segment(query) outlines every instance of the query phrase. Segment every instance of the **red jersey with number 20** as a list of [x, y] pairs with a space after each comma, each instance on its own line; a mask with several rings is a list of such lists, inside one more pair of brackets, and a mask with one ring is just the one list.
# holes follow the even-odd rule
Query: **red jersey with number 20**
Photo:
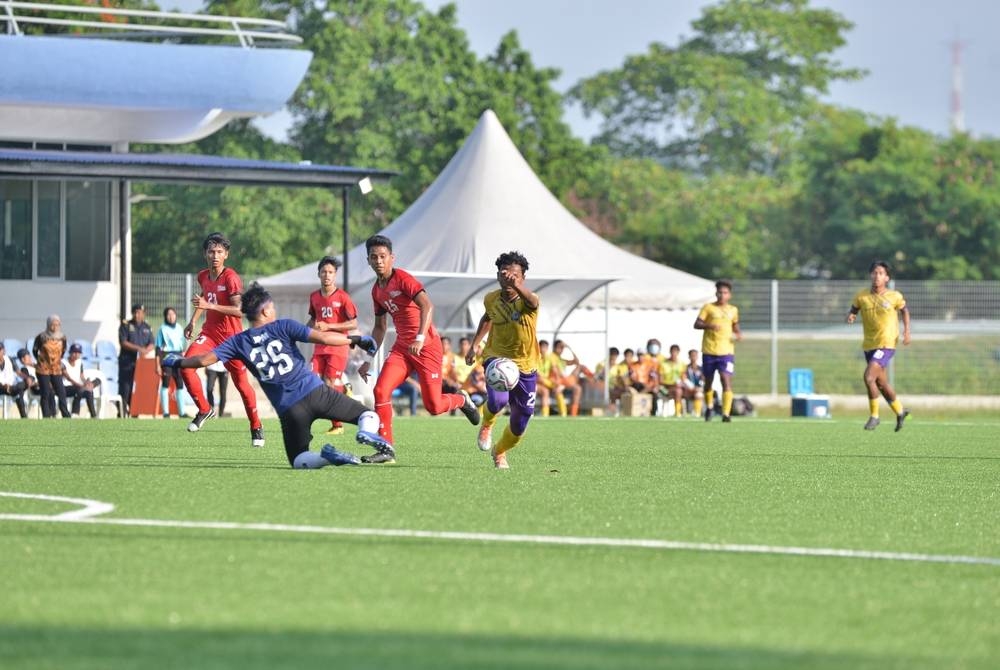
[[[310, 296], [309, 316], [313, 319], [314, 323], [324, 322], [334, 324], [345, 322], [357, 318], [357, 309], [348, 293], [337, 287], [329, 296], [324, 296], [321, 290], [314, 291]], [[321, 344], [315, 344], [314, 355], [342, 353], [346, 356], [348, 345], [337, 346]]]
[[[420, 308], [414, 301], [415, 296], [424, 290], [423, 285], [409, 273], [399, 269], [395, 269], [384, 287], [380, 287], [377, 279], [372, 288], [372, 297], [376, 316], [389, 315], [398, 334], [393, 348], [408, 348], [420, 330]], [[438, 337], [432, 322], [428, 327], [427, 338]]]
[[[242, 280], [236, 271], [226, 266], [216, 279], [211, 279], [209, 269], [201, 270], [197, 276], [197, 280], [204, 298], [211, 303], [226, 306], [232, 306], [232, 297], [243, 293]], [[205, 321], [201, 332], [213, 339], [216, 344], [220, 344], [232, 335], [243, 331], [242, 317], [224, 315], [214, 310], [208, 310], [205, 316]]]

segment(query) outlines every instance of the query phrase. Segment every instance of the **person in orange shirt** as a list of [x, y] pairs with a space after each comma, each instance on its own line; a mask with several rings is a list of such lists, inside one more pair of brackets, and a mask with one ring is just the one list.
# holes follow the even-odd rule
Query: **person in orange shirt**
[[631, 374], [632, 386], [635, 390], [653, 395], [651, 415], [655, 415], [658, 407], [658, 392], [659, 384], [658, 361], [645, 350], [639, 350], [637, 360], [631, 365]]

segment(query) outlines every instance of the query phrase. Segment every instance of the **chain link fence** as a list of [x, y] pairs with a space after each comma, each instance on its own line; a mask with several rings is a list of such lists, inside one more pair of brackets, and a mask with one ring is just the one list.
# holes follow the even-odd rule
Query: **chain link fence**
[[[745, 338], [737, 347], [737, 365], [740, 393], [787, 393], [787, 370], [801, 367], [813, 369], [817, 394], [857, 394], [865, 365], [861, 348], [862, 332], [860, 322], [848, 326], [845, 320], [856, 292], [868, 288], [865, 281], [802, 281], [748, 280], [735, 282], [733, 301], [740, 309], [741, 325]], [[889, 372], [893, 383], [906, 395], [1000, 395], [1000, 281], [897, 281], [893, 286], [904, 295], [911, 315], [912, 343], [908, 346], [899, 345]]]
[[195, 274], [160, 273], [133, 273], [132, 278], [132, 303], [142, 303], [146, 309], [146, 319], [155, 334], [163, 321], [163, 313], [166, 307], [173, 307], [178, 314], [178, 321], [182, 326], [188, 322], [193, 312], [191, 297], [196, 291]]
[[[855, 293], [868, 287], [865, 281], [743, 280], [734, 282], [733, 303], [739, 307], [744, 338], [736, 349], [738, 393], [756, 394], [786, 394], [789, 368], [810, 368], [814, 371], [815, 391], [821, 394], [860, 394], [861, 378], [865, 364], [861, 348], [862, 333], [860, 323], [848, 325], [845, 320]], [[893, 286], [904, 294], [911, 314], [912, 344], [899, 347], [890, 370], [891, 380], [905, 395], [1000, 395], [1000, 281], [899, 281]], [[169, 305], [177, 309], [179, 322], [186, 323], [191, 314], [190, 297], [195, 289], [195, 274], [133, 274], [132, 297], [147, 307], [147, 318], [155, 331], [162, 322], [162, 310]]]

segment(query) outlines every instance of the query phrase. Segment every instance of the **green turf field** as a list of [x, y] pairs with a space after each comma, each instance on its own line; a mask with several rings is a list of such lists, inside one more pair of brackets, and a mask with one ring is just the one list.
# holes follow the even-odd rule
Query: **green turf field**
[[[877, 432], [863, 432], [859, 418], [820, 420], [735, 419], [730, 425], [671, 419], [536, 418], [504, 473], [475, 448], [475, 430], [459, 416], [397, 420], [398, 465], [295, 471], [287, 467], [276, 420], [267, 422], [268, 447], [252, 451], [245, 420], [212, 420], [200, 434], [187, 434], [181, 421], [0, 421], [0, 490], [110, 502], [115, 508], [84, 523], [13, 520], [9, 515], [58, 515], [80, 505], [0, 496], [0, 668], [498, 668], [873, 668], [998, 668], [1000, 663], [1000, 422], [995, 418], [912, 421], [896, 435], [889, 416]], [[789, 548], [855, 551], [847, 556], [791, 554]], [[391, 530], [453, 532], [452, 536], [389, 536]], [[332, 529], [372, 529], [366, 536]], [[353, 438], [339, 437], [338, 446], [353, 448]], [[646, 547], [619, 541], [660, 540]]]

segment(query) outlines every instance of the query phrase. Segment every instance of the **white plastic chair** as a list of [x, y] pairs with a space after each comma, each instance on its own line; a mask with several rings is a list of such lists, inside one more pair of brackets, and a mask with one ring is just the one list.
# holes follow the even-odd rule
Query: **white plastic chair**
[[112, 403], [117, 406], [118, 414], [121, 414], [123, 402], [120, 394], [117, 393], [117, 387], [113, 388], [111, 383], [105, 373], [99, 369], [95, 368], [85, 368], [82, 374], [85, 379], [89, 379], [95, 382], [99, 380], [100, 384], [95, 385], [94, 392], [94, 397], [97, 408], [97, 414], [99, 418], [105, 418], [105, 408], [108, 403]]

